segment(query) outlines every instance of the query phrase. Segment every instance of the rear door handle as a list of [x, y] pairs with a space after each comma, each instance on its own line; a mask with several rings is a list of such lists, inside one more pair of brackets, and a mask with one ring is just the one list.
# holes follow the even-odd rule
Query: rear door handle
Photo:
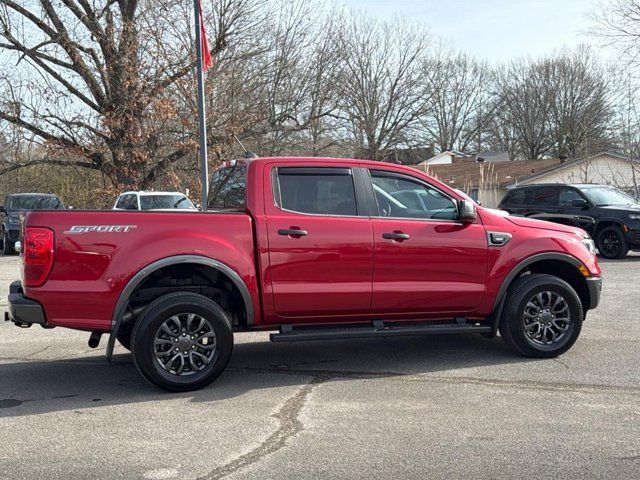
[[309, 233], [307, 231], [302, 229], [296, 228], [292, 228], [288, 229], [279, 229], [277, 232], [279, 235], [286, 236], [297, 238], [304, 236], [305, 236]]
[[407, 240], [411, 237], [409, 235], [398, 231], [393, 231], [395, 232], [391, 232], [383, 233], [382, 237], [385, 239], [391, 240], [402, 241]]

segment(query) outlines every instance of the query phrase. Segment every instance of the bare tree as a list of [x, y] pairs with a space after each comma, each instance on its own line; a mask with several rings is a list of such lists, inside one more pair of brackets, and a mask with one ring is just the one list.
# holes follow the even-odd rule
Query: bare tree
[[400, 19], [389, 22], [381, 22], [354, 13], [343, 30], [337, 47], [343, 56], [341, 86], [342, 112], [357, 146], [357, 156], [380, 160], [389, 149], [408, 142], [407, 136], [416, 125], [419, 117], [423, 114], [428, 97], [424, 82], [420, 78], [420, 64], [430, 44], [429, 33]]
[[497, 74], [497, 86], [501, 104], [501, 121], [509, 123], [515, 132], [521, 154], [528, 159], [539, 159], [553, 150], [553, 140], [551, 134], [550, 114], [553, 106], [553, 97], [548, 87], [549, 67], [545, 62], [534, 62], [524, 59], [513, 61], [508, 67], [501, 68]]
[[[188, 30], [188, 2], [128, 0], [111, 1], [63, 0], [30, 0], [26, 1], [0, 0], [0, 61], [6, 66], [0, 78], [0, 118], [33, 134], [48, 150], [48, 154], [33, 162], [74, 166], [102, 171], [114, 185], [146, 187], [172, 165], [195, 151], [193, 130], [175, 121], [176, 106], [171, 94], [177, 83], [193, 71], [194, 60], [191, 46], [182, 44], [180, 32]], [[241, 19], [255, 7], [255, 0], [220, 0], [212, 17], [215, 21], [212, 45], [214, 55], [226, 49], [242, 25]], [[10, 62], [16, 66], [11, 70], [5, 69]], [[17, 167], [9, 164], [3, 171]]]
[[428, 135], [428, 141], [435, 143], [440, 151], [455, 149], [465, 151], [475, 143], [478, 151], [483, 141], [481, 137], [492, 114], [495, 103], [489, 101], [490, 87], [490, 71], [486, 64], [475, 60], [465, 53], [457, 53], [446, 45], [437, 50], [434, 56], [425, 60], [423, 67], [423, 77], [428, 86], [430, 95], [425, 114], [419, 121]]
[[548, 93], [551, 98], [551, 128], [554, 139], [554, 152], [556, 156], [564, 155], [573, 158], [589, 155], [608, 148], [612, 145], [610, 130], [610, 124], [613, 114], [611, 102], [611, 90], [608, 79], [612, 77], [601, 69], [590, 50], [583, 46], [572, 52], [566, 51], [544, 61], [549, 76], [547, 85]]

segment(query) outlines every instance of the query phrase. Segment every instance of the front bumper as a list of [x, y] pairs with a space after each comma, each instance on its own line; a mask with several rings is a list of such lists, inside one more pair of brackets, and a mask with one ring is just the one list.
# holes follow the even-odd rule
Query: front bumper
[[589, 293], [589, 299], [590, 299], [588, 308], [589, 310], [594, 309], [597, 307], [600, 301], [602, 284], [602, 277], [587, 277], [586, 281]]
[[25, 327], [34, 324], [46, 325], [46, 320], [42, 306], [37, 302], [24, 296], [21, 283], [20, 281], [15, 281], [10, 286], [10, 290], [8, 298], [9, 306], [9, 311], [5, 312], [5, 321], [10, 321], [19, 326]]

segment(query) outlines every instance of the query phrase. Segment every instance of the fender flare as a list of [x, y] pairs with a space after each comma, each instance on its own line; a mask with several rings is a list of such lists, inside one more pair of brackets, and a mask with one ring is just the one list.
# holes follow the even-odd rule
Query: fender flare
[[507, 291], [512, 282], [519, 276], [526, 267], [539, 261], [551, 260], [555, 260], [570, 264], [577, 269], [583, 263], [572, 255], [557, 252], [544, 252], [546, 253], [535, 254], [523, 260], [514, 266], [503, 281], [496, 297], [490, 317], [491, 336], [496, 336], [503, 309]]
[[131, 278], [120, 294], [112, 315], [111, 330], [106, 351], [106, 357], [108, 361], [111, 361], [116, 338], [130, 297], [137, 287], [152, 273], [162, 268], [173, 265], [188, 263], [193, 263], [210, 267], [215, 269], [223, 273], [228, 276], [241, 293], [246, 310], [248, 325], [253, 325], [255, 312], [252, 298], [246, 285], [239, 275], [230, 267], [223, 263], [208, 257], [197, 255], [177, 255], [158, 260], [144, 267]]
[[[606, 218], [601, 218], [597, 220], [594, 224], [593, 229], [594, 235], [594, 240], [596, 240], [596, 237], [595, 232], [599, 230], [601, 224], [607, 223], [612, 224], [614, 224], [618, 226], [622, 229], [624, 229], [625, 225], [623, 221], [619, 219], [610, 217], [604, 217]], [[603, 227], [601, 228], [605, 228], [607, 227]]]

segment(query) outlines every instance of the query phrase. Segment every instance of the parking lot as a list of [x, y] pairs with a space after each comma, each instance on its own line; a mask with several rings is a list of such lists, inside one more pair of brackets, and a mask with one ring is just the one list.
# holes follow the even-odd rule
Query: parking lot
[[[61, 329], [21, 328], [0, 322], [0, 477], [10, 479], [67, 478], [140, 478], [149, 479], [286, 478], [640, 478], [640, 330], [638, 282], [640, 255], [602, 264], [605, 274], [602, 305], [589, 315], [580, 340], [566, 355], [554, 360], [530, 360], [514, 356], [500, 339], [488, 340], [476, 335], [278, 344], [269, 343], [267, 334], [238, 334], [230, 367], [213, 385], [199, 392], [184, 394], [166, 394], [143, 382], [127, 352], [119, 346], [112, 364], [104, 360], [105, 339], [96, 351], [87, 346], [88, 334]], [[8, 284], [20, 274], [17, 257], [0, 257], [0, 311], [5, 310]]]

